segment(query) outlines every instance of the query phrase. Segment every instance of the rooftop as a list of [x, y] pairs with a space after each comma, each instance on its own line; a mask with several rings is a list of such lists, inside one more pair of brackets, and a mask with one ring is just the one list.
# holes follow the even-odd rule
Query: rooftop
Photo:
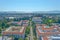
[[36, 24], [36, 30], [38, 35], [42, 37], [42, 40], [60, 40], [60, 30], [59, 32], [60, 28], [57, 26], [58, 27], [53, 26], [49, 27], [48, 25], [42, 24]]
[[60, 33], [57, 26], [57, 28], [54, 28], [54, 26], [48, 27], [50, 26], [46, 25], [42, 24], [43, 25], [36, 25], [36, 28], [38, 32], [38, 34], [42, 34], [46, 35], [44, 34], [48, 35], [46, 34], [50, 35], [55, 34], [59, 34]]
[[6, 29], [6, 30], [2, 32], [3, 35], [12, 34], [23, 34], [25, 29], [25, 27], [17, 26], [18, 27], [12, 26]]

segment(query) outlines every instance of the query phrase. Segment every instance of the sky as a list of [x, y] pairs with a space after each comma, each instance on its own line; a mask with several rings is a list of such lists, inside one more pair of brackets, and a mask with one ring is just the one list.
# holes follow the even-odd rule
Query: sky
[[60, 10], [60, 0], [0, 0], [0, 11], [47, 11], [56, 10]]

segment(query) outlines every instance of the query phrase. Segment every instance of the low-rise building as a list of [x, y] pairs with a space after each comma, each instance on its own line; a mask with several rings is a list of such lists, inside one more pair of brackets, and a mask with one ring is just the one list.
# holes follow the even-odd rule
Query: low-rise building
[[41, 18], [43, 17], [34, 17], [33, 16], [32, 21], [37, 24], [41, 24], [42, 23], [42, 19]]
[[[56, 36], [54, 35], [59, 35], [60, 34], [59, 29], [58, 31], [58, 27], [56, 28], [53, 26], [50, 27], [50, 26], [43, 24], [39, 25], [41, 24], [37, 24], [36, 27], [37, 39], [40, 40], [40, 39], [43, 40], [51, 40], [47, 37]], [[52, 38], [51, 37], [51, 39], [52, 39]], [[59, 37], [60, 37], [60, 36], [59, 36]]]
[[13, 22], [8, 22], [8, 24], [15, 25], [23, 26], [22, 25], [22, 21], [11, 21]]
[[22, 20], [22, 25], [24, 26], [28, 26], [29, 24], [29, 20]]
[[3, 37], [2, 35], [2, 40], [7, 39], [5, 37], [9, 38], [7, 37], [13, 37], [14, 39], [17, 38], [17, 40], [20, 38], [22, 38], [24, 40], [25, 36], [25, 31], [26, 27], [22, 26], [18, 26], [14, 27], [16, 26], [12, 26], [8, 28], [4, 31], [2, 33]]

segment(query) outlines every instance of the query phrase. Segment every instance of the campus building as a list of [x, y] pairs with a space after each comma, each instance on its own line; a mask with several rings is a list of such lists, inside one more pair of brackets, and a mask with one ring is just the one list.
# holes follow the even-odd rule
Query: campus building
[[25, 36], [25, 31], [26, 27], [22, 26], [18, 26], [14, 27], [16, 26], [12, 26], [8, 28], [4, 31], [2, 33], [3, 37], [2, 35], [2, 40], [8, 40], [8, 38], [11, 38], [12, 40], [16, 39], [17, 40], [20, 38], [22, 38], [24, 40]]
[[41, 18], [43, 17], [34, 17], [33, 16], [32, 21], [37, 24], [41, 24], [42, 23], [42, 19]]
[[29, 24], [29, 20], [22, 20], [22, 25], [24, 26], [28, 26]]
[[36, 28], [37, 38], [39, 40], [60, 40], [60, 30], [59, 26], [49, 26], [45, 24], [36, 24]]
[[20, 21], [15, 21], [9, 22], [7, 23], [13, 25], [24, 26], [28, 26], [29, 24], [29, 20], [22, 20]]

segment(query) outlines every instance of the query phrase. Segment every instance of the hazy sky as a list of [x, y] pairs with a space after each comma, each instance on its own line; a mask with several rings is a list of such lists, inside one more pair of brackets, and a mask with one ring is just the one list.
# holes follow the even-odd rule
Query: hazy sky
[[60, 0], [0, 0], [0, 11], [43, 11], [56, 10], [60, 10]]

